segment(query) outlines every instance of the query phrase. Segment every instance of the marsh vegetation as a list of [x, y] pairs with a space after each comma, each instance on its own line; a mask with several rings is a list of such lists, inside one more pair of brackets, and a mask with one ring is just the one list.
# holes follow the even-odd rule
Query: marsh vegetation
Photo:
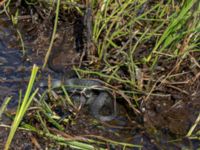
[[99, 1], [94, 0], [5, 0], [0, 3], [1, 10], [0, 41], [0, 89], [1, 93], [0, 124], [0, 148], [23, 149], [56, 149], [142, 149], [146, 150], [165, 149], [198, 149], [200, 145], [200, 99], [200, 4], [198, 0], [106, 0]]

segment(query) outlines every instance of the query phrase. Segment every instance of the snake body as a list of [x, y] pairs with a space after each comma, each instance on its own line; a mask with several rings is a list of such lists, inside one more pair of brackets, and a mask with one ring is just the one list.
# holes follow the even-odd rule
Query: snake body
[[[117, 112], [116, 111], [116, 106], [112, 96], [111, 95], [103, 86], [99, 81], [90, 79], [86, 79], [70, 78], [72, 79], [67, 79], [64, 81], [62, 81], [58, 79], [53, 80], [52, 83], [52, 88], [57, 88], [63, 85], [65, 86], [68, 92], [73, 93], [80, 93], [82, 92], [86, 95], [83, 97], [79, 96], [78, 99], [82, 105], [88, 105], [90, 110], [90, 113], [97, 119], [101, 121], [109, 121], [113, 120], [116, 116]], [[101, 112], [104, 107], [107, 107], [112, 111], [108, 113], [110, 114], [103, 115]], [[47, 86], [47, 83], [41, 82], [40, 86], [42, 87]]]

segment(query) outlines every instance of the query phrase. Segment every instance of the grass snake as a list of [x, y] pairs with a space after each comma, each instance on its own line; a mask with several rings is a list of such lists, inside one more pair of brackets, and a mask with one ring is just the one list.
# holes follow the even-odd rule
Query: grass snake
[[[72, 78], [62, 81], [60, 79], [56, 79], [52, 80], [52, 88], [58, 88], [62, 86], [63, 85], [65, 86], [67, 91], [73, 95], [71, 98], [72, 100], [76, 99], [76, 101], [79, 101], [84, 107], [85, 105], [89, 106], [90, 112], [95, 118], [101, 121], [109, 121], [113, 120], [116, 116], [117, 113], [116, 108], [116, 102], [115, 102], [113, 97], [110, 92], [106, 89], [100, 81], [89, 79], [85, 79]], [[47, 86], [47, 82], [41, 82], [39, 87], [45, 87]], [[106, 115], [105, 112], [103, 112], [106, 111]]]

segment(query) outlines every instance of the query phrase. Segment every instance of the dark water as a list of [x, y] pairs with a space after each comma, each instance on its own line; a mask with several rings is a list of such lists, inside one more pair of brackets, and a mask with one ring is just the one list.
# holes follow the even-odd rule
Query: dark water
[[24, 91], [26, 88], [27, 83], [29, 75], [30, 75], [30, 70], [31, 64], [26, 61], [23, 57], [20, 43], [20, 39], [18, 37], [16, 33], [16, 31], [13, 27], [11, 22], [3, 18], [3, 20], [1, 17], [0, 24], [0, 103], [2, 103], [6, 96], [11, 96], [13, 97], [9, 105], [10, 106], [16, 105], [17, 104], [18, 94], [20, 90]]

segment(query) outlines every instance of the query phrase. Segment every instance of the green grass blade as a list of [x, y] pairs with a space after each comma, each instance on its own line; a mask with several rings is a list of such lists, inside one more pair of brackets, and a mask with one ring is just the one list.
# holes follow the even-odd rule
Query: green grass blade
[[160, 51], [161, 51], [167, 47], [167, 46], [171, 44], [173, 40], [170, 38], [172, 38], [170, 34], [174, 33], [176, 31], [182, 26], [184, 26], [185, 21], [189, 18], [186, 18], [189, 11], [196, 2], [198, 0], [187, 0], [185, 3], [185, 4], [181, 10], [179, 14], [176, 18], [176, 19], [173, 18], [171, 22], [161, 37], [158, 42], [153, 49], [151, 53], [147, 58], [146, 60], [148, 63], [151, 59], [153, 54], [154, 53], [158, 50], [162, 43], [164, 43], [164, 45]]
[[13, 138], [16, 131], [23, 117], [31, 102], [33, 98], [36, 94], [38, 90], [37, 88], [31, 96], [30, 96], [33, 86], [33, 84], [35, 80], [37, 72], [39, 68], [35, 65], [34, 64], [32, 71], [32, 72], [29, 83], [27, 89], [25, 96], [22, 102], [22, 104], [19, 110], [16, 114], [15, 118], [12, 124], [12, 125], [8, 138], [6, 142], [5, 147], [5, 148], [3, 149], [8, 150]]
[[46, 65], [48, 61], [48, 59], [49, 57], [52, 49], [55, 38], [57, 28], [58, 20], [59, 13], [60, 7], [60, 0], [57, 1], [56, 14], [54, 24], [53, 32], [50, 43], [48, 50], [46, 54], [43, 66], [44, 69]]
[[4, 111], [6, 108], [6, 107], [10, 101], [12, 97], [7, 97], [4, 101], [0, 109], [0, 121], [2, 116], [2, 115]]

